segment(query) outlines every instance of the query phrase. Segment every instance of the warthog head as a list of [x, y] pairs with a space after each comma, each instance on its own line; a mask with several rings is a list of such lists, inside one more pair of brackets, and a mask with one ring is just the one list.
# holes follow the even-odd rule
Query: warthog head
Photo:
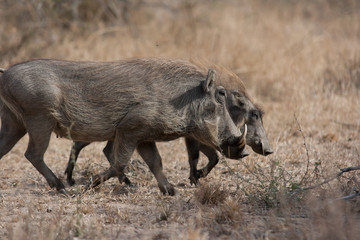
[[[266, 156], [274, 152], [273, 151], [270, 146], [264, 129], [262, 120], [263, 112], [259, 107], [252, 103], [252, 102], [246, 94], [236, 90], [228, 91], [227, 106], [229, 110], [231, 117], [235, 123], [241, 126], [242, 133], [244, 130], [244, 122], [247, 127], [246, 144], [250, 146], [256, 153]], [[237, 156], [238, 149], [231, 147], [229, 154], [231, 159]]]
[[[211, 145], [218, 150], [226, 148], [231, 146], [242, 150], [245, 145], [245, 133], [241, 134], [240, 130], [235, 124], [231, 118], [226, 105], [227, 103], [227, 91], [221, 86], [215, 86], [215, 70], [210, 69], [207, 76], [207, 79], [203, 82], [202, 87], [207, 96], [203, 101], [197, 115], [202, 116], [206, 130], [196, 133], [193, 137], [204, 144], [209, 145], [209, 139], [212, 143]], [[196, 125], [200, 126], [199, 119], [195, 120]]]
[[[265, 156], [274, 153], [270, 146], [264, 129], [262, 119], [263, 111], [255, 104], [251, 100], [246, 91], [245, 86], [241, 79], [233, 72], [223, 67], [210, 64], [206, 62], [195, 61], [197, 65], [203, 68], [210, 65], [218, 72], [219, 77], [218, 84], [224, 86], [226, 90], [226, 106], [230, 116], [235, 124], [242, 134], [242, 136], [246, 135], [246, 145], [248, 145], [257, 153]], [[221, 146], [221, 151], [227, 158], [238, 159], [245, 157], [250, 154], [246, 150], [244, 145], [240, 144], [236, 146], [232, 146], [225, 142]], [[246, 133], [244, 132], [246, 127]]]

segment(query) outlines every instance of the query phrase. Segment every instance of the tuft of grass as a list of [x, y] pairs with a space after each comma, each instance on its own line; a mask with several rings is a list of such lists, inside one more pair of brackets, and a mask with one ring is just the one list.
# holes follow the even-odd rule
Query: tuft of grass
[[218, 205], [224, 202], [227, 197], [230, 193], [222, 187], [219, 183], [202, 183], [196, 190], [194, 193], [195, 198], [197, 202], [198, 202], [202, 205]]
[[212, 210], [214, 214], [214, 219], [217, 223], [222, 224], [226, 224], [235, 225], [239, 223], [242, 219], [244, 217], [243, 210], [239, 200], [237, 200], [232, 197], [227, 197], [225, 201], [224, 202], [220, 204]]

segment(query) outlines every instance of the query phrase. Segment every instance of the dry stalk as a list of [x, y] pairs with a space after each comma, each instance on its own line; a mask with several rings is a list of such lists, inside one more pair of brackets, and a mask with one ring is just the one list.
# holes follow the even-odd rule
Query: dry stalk
[[294, 114], [294, 118], [298, 126], [300, 132], [303, 138], [303, 144], [305, 148], [306, 151], [307, 161], [306, 169], [305, 173], [302, 178], [299, 184], [300, 186], [307, 178], [309, 168], [310, 160], [308, 148], [306, 143], [306, 139], [301, 127], [300, 123], [299, 122], [295, 113]]

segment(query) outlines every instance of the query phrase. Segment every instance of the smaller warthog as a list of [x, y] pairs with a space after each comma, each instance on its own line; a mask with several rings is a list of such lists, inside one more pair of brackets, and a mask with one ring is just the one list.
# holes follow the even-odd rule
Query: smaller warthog
[[163, 193], [174, 194], [174, 188], [167, 180], [162, 170], [161, 158], [158, 153], [155, 142], [172, 140], [181, 137], [190, 137], [210, 147], [220, 151], [227, 145], [242, 148], [245, 144], [245, 137], [235, 125], [230, 116], [226, 104], [226, 92], [224, 88], [215, 85], [215, 70], [211, 69], [207, 72], [187, 62], [167, 59], [134, 59], [115, 62], [78, 62], [44, 59], [25, 62], [14, 65], [0, 74], [0, 110], [1, 116], [0, 145], [0, 160], [28, 132], [29, 141], [25, 156], [45, 178], [50, 186], [64, 192], [64, 185], [48, 167], [43, 158], [48, 146], [52, 131], [58, 136], [77, 141], [89, 142], [100, 141], [113, 141], [111, 168], [93, 177], [90, 186], [94, 187], [112, 177], [121, 176], [132, 154], [136, 148], [156, 178], [160, 189]]
[[[269, 144], [266, 133], [264, 129], [262, 119], [263, 111], [256, 105], [252, 101], [243, 89], [238, 89], [236, 90], [227, 90], [227, 105], [230, 114], [235, 124], [241, 125], [245, 122], [245, 126], [247, 126], [246, 143], [248, 145], [258, 154], [266, 156], [273, 153], [273, 151]], [[207, 176], [212, 169], [216, 166], [219, 161], [219, 156], [216, 151], [212, 148], [200, 143], [194, 139], [188, 137], [185, 139], [187, 148], [190, 168], [190, 175], [189, 179], [191, 184], [197, 184], [199, 178]], [[224, 150], [223, 155], [231, 159], [239, 159], [239, 148], [234, 147], [230, 147]], [[203, 168], [198, 170], [197, 165], [199, 157], [199, 151], [203, 152], [207, 157], [209, 161], [207, 165]], [[247, 154], [245, 150], [241, 152], [242, 157]]]
[[[226, 104], [231, 117], [236, 125], [245, 126], [247, 125], [246, 144], [250, 146], [256, 153], [266, 156], [273, 152], [270, 146], [263, 126], [262, 119], [263, 112], [258, 106], [254, 104], [246, 92], [243, 82], [234, 74], [223, 69], [218, 69], [220, 74], [219, 83], [222, 84], [233, 90], [226, 90], [227, 94]], [[191, 184], [197, 184], [199, 178], [207, 176], [212, 169], [219, 162], [219, 157], [216, 150], [190, 137], [186, 137], [185, 140], [187, 148], [190, 168], [190, 175], [189, 179]], [[72, 186], [75, 182], [72, 176], [74, 167], [80, 152], [83, 148], [91, 143], [86, 142], [74, 142], [71, 150], [67, 167], [65, 171], [68, 183]], [[242, 148], [236, 147], [223, 147], [222, 152], [227, 158], [234, 159], [240, 159], [248, 155], [247, 151]], [[197, 169], [197, 165], [200, 151], [208, 157], [209, 162], [205, 167], [199, 170]], [[112, 141], [109, 141], [103, 150], [104, 153], [109, 162], [111, 162]], [[121, 175], [120, 181], [124, 181], [127, 185], [131, 183], [129, 179]]]

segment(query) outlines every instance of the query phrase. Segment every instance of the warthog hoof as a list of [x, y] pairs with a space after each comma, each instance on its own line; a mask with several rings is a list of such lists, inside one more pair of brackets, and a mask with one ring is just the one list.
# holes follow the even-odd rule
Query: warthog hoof
[[93, 179], [89, 179], [91, 180], [85, 185], [84, 192], [85, 192], [94, 187], [93, 184]]
[[65, 187], [63, 183], [58, 179], [57, 178], [55, 183], [53, 182], [49, 182], [49, 186], [52, 188], [57, 188], [55, 189], [59, 192], [63, 190], [64, 191], [65, 191]]
[[75, 184], [75, 180], [72, 178], [67, 178], [67, 181], [70, 186], [73, 186]]
[[64, 195], [68, 197], [69, 196], [64, 188], [61, 189], [57, 191], [59, 192], [59, 193]]
[[195, 173], [192, 173], [189, 178], [190, 180], [190, 184], [193, 185], [198, 185], [199, 183], [199, 179], [204, 177], [206, 176], [203, 169], [199, 170], [196, 170]]
[[169, 194], [170, 196], [174, 196], [175, 194], [175, 189], [172, 184], [168, 183], [164, 185], [165, 186], [158, 184], [158, 185], [161, 192], [165, 195], [165, 194]]
[[132, 187], [136, 186], [124, 175], [126, 174], [120, 174], [122, 175], [118, 176], [118, 179], [120, 184], [124, 183], [129, 186]]
[[100, 175], [95, 175], [95, 176], [91, 178], [88, 184], [86, 185], [85, 190], [86, 191], [87, 191], [92, 188], [94, 188], [99, 185], [103, 182], [104, 182], [103, 176], [102, 178]]
[[67, 183], [71, 186], [73, 186], [75, 183], [75, 181], [72, 176], [72, 172], [74, 167], [73, 165], [71, 169], [71, 165], [70, 167], [69, 164], [64, 173], [67, 177]]
[[194, 176], [192, 175], [188, 178], [190, 179], [190, 183], [191, 185], [195, 185], [195, 187], [198, 183], [199, 176], [198, 178], [198, 176]]

